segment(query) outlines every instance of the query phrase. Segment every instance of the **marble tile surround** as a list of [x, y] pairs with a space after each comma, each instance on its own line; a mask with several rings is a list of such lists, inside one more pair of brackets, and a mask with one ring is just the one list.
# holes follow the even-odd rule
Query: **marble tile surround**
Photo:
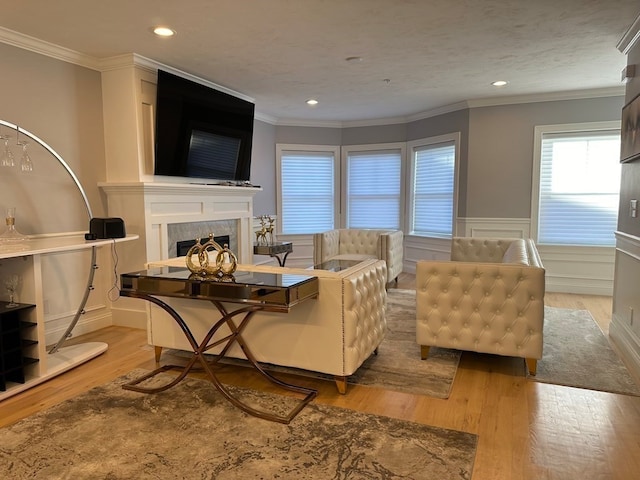
[[177, 252], [176, 245], [178, 241], [191, 240], [199, 238], [207, 240], [210, 233], [214, 233], [214, 236], [229, 235], [230, 239], [229, 244], [229, 249], [233, 252], [237, 254], [238, 250], [238, 222], [235, 218], [228, 220], [206, 221], [198, 222], [176, 223], [167, 224], [168, 246], [168, 258], [173, 258], [177, 256]]

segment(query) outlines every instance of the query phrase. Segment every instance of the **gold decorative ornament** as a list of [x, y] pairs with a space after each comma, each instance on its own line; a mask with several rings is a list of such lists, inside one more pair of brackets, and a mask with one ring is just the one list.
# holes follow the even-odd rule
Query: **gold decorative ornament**
[[[199, 237], [196, 242], [188, 251], [185, 259], [187, 268], [194, 274], [208, 278], [213, 277], [217, 279], [221, 279], [225, 277], [230, 277], [237, 270], [237, 256], [229, 249], [226, 243], [222, 248], [214, 239], [214, 234], [210, 232], [208, 241], [202, 245]], [[193, 258], [196, 255], [198, 259], [198, 264], [194, 263]], [[214, 256], [210, 256], [210, 253], [216, 252]]]
[[268, 215], [263, 215], [255, 217], [260, 221], [260, 230], [255, 231], [256, 237], [256, 243], [259, 245], [271, 245], [274, 243], [274, 239], [275, 219]]

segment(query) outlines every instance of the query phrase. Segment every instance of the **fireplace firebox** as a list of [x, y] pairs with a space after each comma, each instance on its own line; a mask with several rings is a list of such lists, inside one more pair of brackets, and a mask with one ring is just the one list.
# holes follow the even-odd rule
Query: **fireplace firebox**
[[[185, 256], [190, 248], [196, 244], [196, 240], [185, 240], [183, 241], [178, 241], [176, 244], [177, 257]], [[222, 235], [220, 236], [214, 236], [214, 241], [223, 247], [225, 244], [229, 245], [230, 241], [230, 235]], [[206, 239], [203, 239], [202, 242], [206, 241]]]

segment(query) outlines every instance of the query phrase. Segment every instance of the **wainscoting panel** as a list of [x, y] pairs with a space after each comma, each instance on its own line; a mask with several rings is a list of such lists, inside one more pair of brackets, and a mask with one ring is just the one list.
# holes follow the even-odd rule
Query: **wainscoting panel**
[[422, 260], [440, 260], [445, 261], [450, 258], [450, 250], [451, 240], [447, 238], [430, 238], [411, 235], [405, 235], [404, 240], [405, 247], [404, 250], [404, 266], [403, 271], [409, 273], [415, 274], [417, 261]]
[[598, 295], [613, 295], [613, 289], [615, 247], [582, 247], [537, 245], [544, 266], [546, 270], [546, 291]]
[[615, 276], [612, 319], [609, 329], [610, 336], [622, 355], [624, 361], [636, 378], [640, 378], [640, 289], [638, 280], [640, 276], [640, 238], [617, 232], [616, 237], [617, 241], [615, 259]]
[[[306, 268], [314, 264], [313, 256], [313, 235], [311, 234], [304, 235], [300, 234], [292, 235], [287, 235], [279, 234], [277, 237], [278, 241], [289, 241], [293, 242], [293, 250], [287, 258], [285, 265], [286, 267]], [[260, 259], [269, 258], [271, 257], [255, 256], [253, 260]]]
[[[537, 245], [546, 273], [546, 291], [599, 295], [613, 295], [614, 247], [541, 246]], [[521, 238], [531, 238], [530, 218], [459, 218], [457, 222], [458, 236]]]
[[510, 238], [530, 238], [530, 218], [459, 218], [457, 222], [457, 235], [469, 237], [487, 237]]

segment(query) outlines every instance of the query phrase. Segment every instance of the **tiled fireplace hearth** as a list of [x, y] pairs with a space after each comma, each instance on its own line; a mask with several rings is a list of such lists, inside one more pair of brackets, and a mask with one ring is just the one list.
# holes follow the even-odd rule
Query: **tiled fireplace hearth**
[[209, 233], [230, 236], [230, 249], [237, 255], [239, 263], [252, 263], [253, 225], [253, 198], [260, 188], [191, 184], [141, 183], [106, 183], [99, 186], [107, 194], [109, 215], [123, 218], [128, 233], [136, 233], [141, 237], [134, 255], [138, 259], [136, 266], [129, 261], [128, 270], [144, 268], [144, 263], [176, 256], [176, 241], [194, 239], [199, 237], [208, 238]]

